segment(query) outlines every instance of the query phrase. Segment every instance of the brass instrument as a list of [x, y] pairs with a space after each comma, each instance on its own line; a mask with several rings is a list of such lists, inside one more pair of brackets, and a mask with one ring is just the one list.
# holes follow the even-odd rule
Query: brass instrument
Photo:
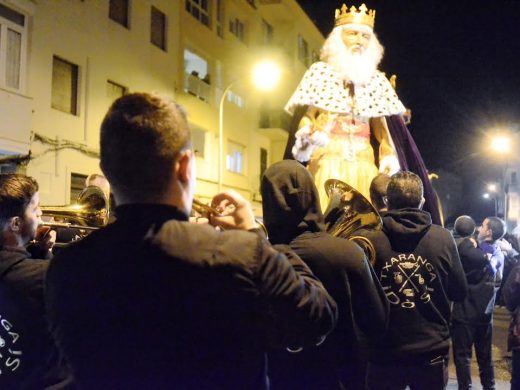
[[379, 214], [372, 204], [358, 191], [349, 185], [339, 180], [334, 179], [330, 179], [325, 182], [325, 190], [329, 197], [329, 203], [325, 215], [325, 221], [327, 224], [329, 233], [334, 236], [349, 239], [359, 245], [365, 252], [371, 264], [374, 264], [376, 256], [375, 249], [370, 241], [364, 237], [354, 234], [360, 229], [377, 230], [381, 230], [382, 226], [382, 220]]
[[[193, 198], [192, 209], [192, 215], [194, 210], [198, 214], [203, 218], [208, 218], [212, 215], [218, 216], [222, 216], [221, 212], [215, 208], [209, 205], [204, 203], [196, 198]], [[257, 225], [261, 228], [267, 239], [268, 235], [267, 229], [261, 219], [255, 216], [255, 221]]]
[[[57, 206], [41, 206], [42, 213], [42, 217], [52, 218], [53, 222], [44, 221], [40, 226], [47, 226], [53, 228], [72, 229], [76, 229], [80, 238], [84, 237], [93, 230], [96, 230], [106, 225], [108, 221], [109, 211], [109, 204], [104, 193], [99, 187], [93, 186], [87, 186], [80, 194], [76, 204]], [[70, 239], [61, 241], [58, 233], [58, 241], [69, 243]]]

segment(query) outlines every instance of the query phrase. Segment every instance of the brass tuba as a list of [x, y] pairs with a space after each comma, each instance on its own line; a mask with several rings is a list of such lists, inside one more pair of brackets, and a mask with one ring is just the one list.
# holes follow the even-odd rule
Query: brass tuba
[[371, 242], [364, 237], [355, 234], [359, 229], [378, 230], [382, 229], [382, 220], [379, 214], [372, 204], [358, 191], [351, 186], [337, 179], [330, 179], [325, 182], [325, 188], [326, 192], [329, 197], [329, 203], [325, 215], [325, 221], [327, 224], [329, 233], [334, 236], [349, 239], [359, 245], [365, 252], [371, 264], [374, 264], [376, 256], [375, 249]]

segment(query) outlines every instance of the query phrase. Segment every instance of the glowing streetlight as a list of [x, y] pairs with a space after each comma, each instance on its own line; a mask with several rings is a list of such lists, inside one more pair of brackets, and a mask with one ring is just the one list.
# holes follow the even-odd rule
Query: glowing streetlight
[[491, 183], [489, 184], [488, 184], [487, 188], [489, 192], [497, 192], [497, 185], [495, 183]]
[[496, 136], [491, 139], [491, 148], [496, 151], [502, 153], [506, 153], [510, 151], [511, 141], [510, 143], [510, 138], [505, 136]]
[[270, 61], [263, 61], [254, 66], [253, 70], [252, 75], [253, 82], [258, 89], [266, 91], [273, 89], [278, 83], [280, 78], [281, 74], [280, 68], [274, 63]]
[[485, 193], [482, 195], [484, 199], [490, 199], [490, 194], [489, 193]]
[[[277, 85], [281, 75], [281, 69], [274, 63], [270, 61], [262, 61], [254, 66], [251, 74], [253, 83], [257, 89], [265, 91], [273, 89]], [[224, 103], [229, 91], [235, 84], [236, 80], [233, 81], [224, 89], [220, 99], [219, 108], [219, 126], [218, 130], [219, 136], [218, 159], [218, 192], [222, 192], [223, 172], [223, 119]]]

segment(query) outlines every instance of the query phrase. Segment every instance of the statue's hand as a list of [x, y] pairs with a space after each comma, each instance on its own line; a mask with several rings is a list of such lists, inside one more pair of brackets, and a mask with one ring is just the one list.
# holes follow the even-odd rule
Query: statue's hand
[[400, 170], [400, 166], [398, 160], [395, 156], [390, 155], [384, 157], [380, 160], [379, 167], [379, 172], [384, 173], [390, 175], [392, 175]]
[[308, 125], [304, 126], [297, 131], [295, 135], [295, 141], [294, 145], [292, 149], [292, 153], [295, 159], [301, 162], [309, 161], [314, 150], [318, 147], [322, 147], [327, 145], [329, 140], [328, 134], [322, 131], [317, 130], [313, 130], [312, 126]]

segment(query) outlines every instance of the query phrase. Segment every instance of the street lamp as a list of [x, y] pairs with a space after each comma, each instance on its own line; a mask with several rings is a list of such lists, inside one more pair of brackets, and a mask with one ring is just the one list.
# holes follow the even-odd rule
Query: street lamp
[[495, 152], [499, 153], [501, 158], [503, 156], [505, 160], [504, 167], [503, 179], [504, 201], [504, 219], [507, 224], [508, 212], [508, 198], [507, 175], [507, 170], [508, 166], [507, 160], [507, 156], [510, 151], [511, 147], [511, 138], [505, 135], [497, 135], [491, 138], [491, 147]]
[[[254, 66], [251, 74], [253, 83], [257, 89], [265, 91], [273, 89], [277, 84], [280, 78], [281, 74], [280, 68], [274, 63], [270, 61], [262, 61]], [[219, 136], [218, 155], [218, 192], [222, 192], [223, 172], [223, 121], [224, 103], [228, 93], [238, 80], [235, 80], [229, 83], [222, 93], [219, 104], [219, 123], [218, 132]]]

